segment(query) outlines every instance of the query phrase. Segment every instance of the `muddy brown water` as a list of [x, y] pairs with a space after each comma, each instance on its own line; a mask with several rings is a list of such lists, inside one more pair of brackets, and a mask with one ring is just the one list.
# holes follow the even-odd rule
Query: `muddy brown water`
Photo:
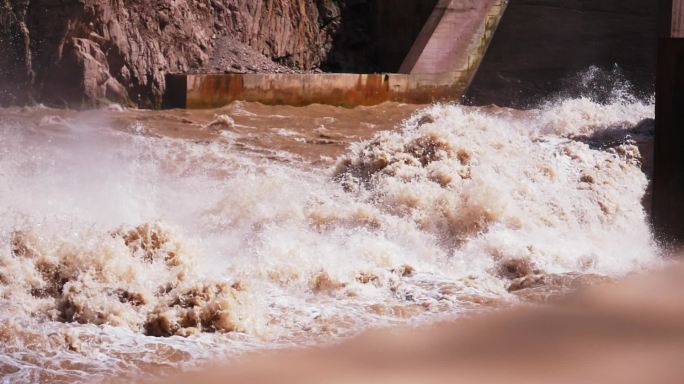
[[[419, 106], [393, 104], [349, 109], [326, 106], [290, 107], [237, 102], [220, 109], [155, 111], [110, 108], [80, 112], [39, 107], [0, 109], [0, 241], [0, 373], [6, 382], [86, 382], [112, 379], [137, 380], [189, 370], [216, 359], [226, 361], [250, 352], [325, 344], [341, 341], [373, 327], [423, 324], [507, 308], [522, 302], [543, 302], [581, 287], [609, 281], [660, 265], [660, 252], [652, 237], [641, 202], [648, 184], [638, 143], [626, 136], [643, 120], [653, 117], [653, 104], [627, 98], [601, 104], [583, 98], [559, 100], [532, 111], [453, 105]], [[609, 131], [609, 143], [594, 145]]]

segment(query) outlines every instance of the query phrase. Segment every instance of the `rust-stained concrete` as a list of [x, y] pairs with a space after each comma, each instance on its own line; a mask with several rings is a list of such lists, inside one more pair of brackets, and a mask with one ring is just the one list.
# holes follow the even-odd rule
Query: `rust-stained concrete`
[[265, 104], [290, 105], [326, 104], [351, 107], [359, 105], [373, 105], [388, 101], [420, 104], [440, 100], [450, 100], [452, 95], [462, 94], [465, 89], [465, 84], [455, 79], [438, 75], [425, 75], [415, 76], [403, 74], [313, 74], [309, 75], [293, 74], [211, 74], [209, 75], [192, 75], [170, 76], [168, 80], [170, 84], [180, 84], [179, 88], [186, 86], [185, 99], [179, 98], [186, 108], [208, 108], [221, 106], [236, 100], [261, 102]]
[[461, 98], [472, 80], [507, 5], [507, 0], [440, 0], [405, 60], [400, 74], [223, 74], [167, 75], [168, 90], [165, 99], [166, 107], [197, 108], [219, 107], [238, 100], [259, 102], [267, 104], [304, 105], [318, 103], [352, 107], [358, 105], [373, 105], [388, 101], [420, 104], [438, 101], [449, 101]]

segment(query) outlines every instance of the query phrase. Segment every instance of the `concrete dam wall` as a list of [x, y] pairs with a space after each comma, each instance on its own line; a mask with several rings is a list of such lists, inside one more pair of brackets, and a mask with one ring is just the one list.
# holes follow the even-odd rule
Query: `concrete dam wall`
[[166, 107], [194, 108], [218, 107], [237, 100], [250, 101], [272, 104], [304, 105], [318, 103], [346, 106], [369, 105], [390, 101], [413, 103], [424, 103], [459, 99], [466, 91], [476, 72], [508, 3], [504, 0], [377, 0], [375, 4], [376, 20], [373, 34], [376, 41], [378, 62], [384, 73], [361, 74], [347, 73], [304, 74], [175, 74], [167, 76]]
[[[511, 0], [509, 5], [489, 48], [487, 55], [466, 95], [467, 102], [478, 105], [491, 104], [520, 108], [530, 107], [555, 95], [575, 96], [586, 90], [578, 89], [578, 74], [584, 73], [592, 66], [600, 69], [607, 76], [597, 84], [593, 84], [594, 91], [598, 92], [600, 88], [611, 89], [616, 81], [626, 80], [634, 86], [633, 91], [641, 96], [654, 94], [655, 87], [658, 11], [658, 0]], [[617, 77], [611, 74], [618, 71]]]

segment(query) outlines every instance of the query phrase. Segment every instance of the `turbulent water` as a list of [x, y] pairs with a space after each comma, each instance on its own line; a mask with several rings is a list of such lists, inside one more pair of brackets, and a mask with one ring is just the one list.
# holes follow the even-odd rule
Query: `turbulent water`
[[398, 104], [352, 109], [317, 106], [298, 108], [236, 103], [218, 110], [161, 112], [113, 109], [78, 113], [44, 108], [0, 110], [0, 303], [0, 373], [6, 381], [93, 381], [112, 376], [134, 378], [265, 348], [328, 342], [374, 326], [442, 318], [519, 300], [514, 291], [539, 288], [548, 292], [586, 276], [620, 276], [656, 263], [659, 256], [641, 203], [648, 184], [638, 146], [626, 133], [645, 119], [653, 118], [653, 104], [619, 96], [603, 105], [586, 98], [560, 100], [531, 111], [439, 105], [422, 109]]

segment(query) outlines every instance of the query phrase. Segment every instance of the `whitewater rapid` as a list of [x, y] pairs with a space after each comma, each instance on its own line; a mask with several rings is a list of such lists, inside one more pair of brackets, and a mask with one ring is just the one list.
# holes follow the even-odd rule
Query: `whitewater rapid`
[[[147, 127], [157, 112], [134, 112], [123, 128], [109, 123], [125, 110], [63, 116], [50, 109], [0, 112], [0, 249], [0, 372], [6, 381], [84, 380], [194, 366], [199, 362], [257, 349], [328, 342], [373, 326], [439, 319], [485, 307], [516, 302], [515, 288], [533, 288], [582, 276], [619, 276], [657, 264], [659, 257], [641, 201], [648, 185], [639, 148], [626, 134], [645, 119], [653, 119], [653, 102], [622, 98], [601, 104], [586, 98], [560, 100], [526, 112], [494, 107], [479, 108], [456, 105], [436, 105], [417, 111], [392, 130], [379, 130], [369, 139], [358, 139], [354, 132], [325, 127], [350, 112], [338, 111], [339, 116], [321, 120], [317, 127], [294, 129], [287, 124], [308, 110], [237, 103], [215, 112], [209, 124], [194, 127], [207, 135], [193, 138], [162, 134]], [[320, 144], [319, 162], [290, 152], [279, 140], [291, 140], [292, 145]], [[283, 120], [278, 126], [252, 127], [245, 125], [251, 108]], [[590, 139], [607, 132], [625, 132], [619, 142], [596, 147]], [[331, 157], [328, 143], [347, 147]], [[40, 113], [41, 119], [22, 118]]]

